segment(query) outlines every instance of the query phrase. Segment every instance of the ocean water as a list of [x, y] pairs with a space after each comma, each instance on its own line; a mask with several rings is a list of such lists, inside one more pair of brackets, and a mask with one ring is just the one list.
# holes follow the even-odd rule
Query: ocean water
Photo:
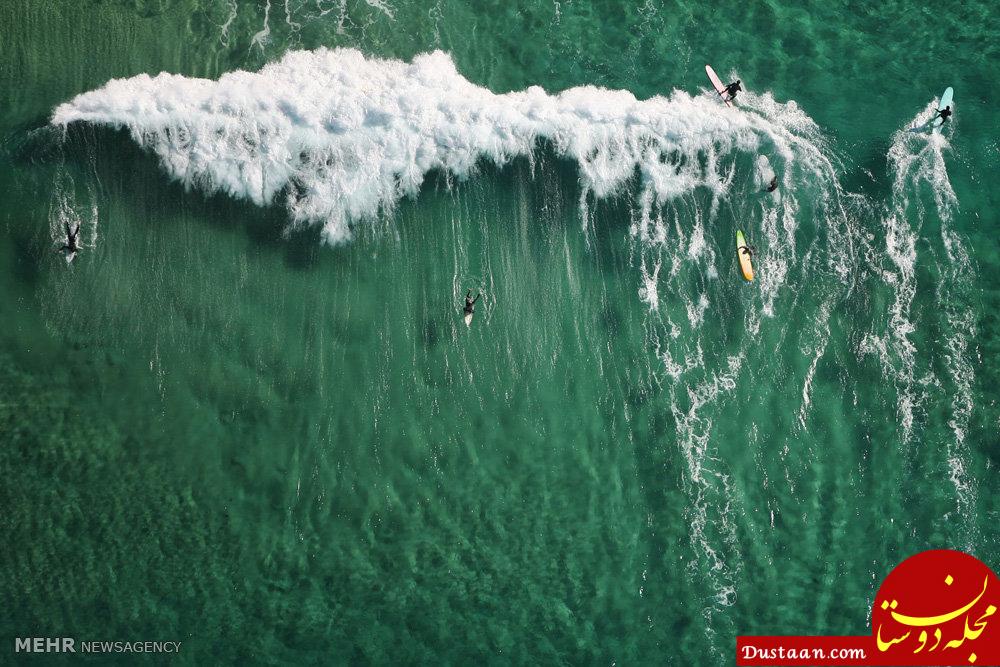
[[[903, 558], [928, 548], [960, 548], [999, 568], [1000, 353], [996, 90], [1000, 16], [996, 3], [670, 3], [291, 0], [5, 0], [0, 6], [0, 539], [0, 642], [24, 636], [180, 641], [183, 663], [397, 664], [401, 663], [732, 664], [736, 634], [867, 634], [871, 600], [882, 578]], [[917, 132], [946, 86], [955, 87], [954, 117], [940, 133]], [[709, 92], [704, 63], [746, 88], [730, 110]], [[740, 279], [733, 238], [741, 228], [757, 247], [755, 282]], [[56, 253], [65, 225], [81, 225], [82, 251], [71, 265]], [[461, 319], [462, 296], [483, 292], [470, 328]], [[777, 197], [762, 192], [772, 173], [780, 183]]]

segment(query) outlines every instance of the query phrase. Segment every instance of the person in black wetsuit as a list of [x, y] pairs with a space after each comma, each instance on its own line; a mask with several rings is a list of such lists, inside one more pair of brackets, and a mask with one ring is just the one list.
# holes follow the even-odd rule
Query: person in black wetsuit
[[755, 246], [750, 244], [743, 245], [745, 246], [740, 246], [739, 250], [744, 253], [749, 257], [753, 258], [752, 257], [757, 254], [757, 250]]
[[737, 80], [736, 82], [731, 83], [725, 88], [725, 92], [729, 94], [729, 99], [731, 100], [735, 99], [737, 92], [742, 90], [741, 81]]
[[945, 109], [939, 110], [931, 120], [932, 121], [939, 117], [942, 119], [942, 124], [946, 123], [952, 114], [950, 105], [945, 107]]
[[465, 301], [464, 311], [465, 315], [472, 315], [474, 312], [474, 305], [478, 300], [481, 296], [481, 292], [476, 294], [478, 295], [474, 298], [475, 299], [471, 298], [471, 289], [466, 292]]
[[772, 178], [772, 179], [766, 189], [767, 193], [772, 193], [777, 190], [778, 186], [778, 181], [776, 176]]
[[80, 247], [78, 243], [78, 237], [81, 225], [78, 224], [75, 230], [71, 230], [69, 223], [65, 223], [65, 228], [67, 240], [65, 245], [56, 251], [58, 252], [62, 252], [69, 256], [75, 255], [78, 251]]

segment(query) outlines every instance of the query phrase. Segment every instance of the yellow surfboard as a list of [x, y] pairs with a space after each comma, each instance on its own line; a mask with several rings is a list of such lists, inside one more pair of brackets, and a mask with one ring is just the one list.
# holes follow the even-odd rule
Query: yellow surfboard
[[742, 230], [736, 232], [737, 253], [739, 258], [740, 266], [743, 276], [748, 281], [752, 281], [754, 277], [753, 269], [751, 259]]

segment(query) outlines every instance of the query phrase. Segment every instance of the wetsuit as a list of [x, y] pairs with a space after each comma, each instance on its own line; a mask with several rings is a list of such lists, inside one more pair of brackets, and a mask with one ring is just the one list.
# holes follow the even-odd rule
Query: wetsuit
[[71, 231], [68, 223], [66, 223], [65, 227], [67, 238], [67, 243], [59, 250], [69, 254], [73, 254], [77, 252], [79, 248], [77, 243], [77, 239], [80, 229], [80, 225], [78, 225], [75, 231]]
[[471, 291], [470, 289], [465, 297], [464, 313], [470, 315], [474, 313], [474, 305], [477, 300], [481, 297], [481, 293], [477, 294], [477, 295], [474, 299], [470, 299]]

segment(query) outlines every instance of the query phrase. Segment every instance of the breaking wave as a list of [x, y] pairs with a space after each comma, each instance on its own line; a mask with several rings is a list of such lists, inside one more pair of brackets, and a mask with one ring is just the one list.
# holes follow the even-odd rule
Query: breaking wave
[[224, 192], [262, 206], [284, 202], [293, 225], [321, 225], [325, 240], [334, 244], [350, 239], [352, 226], [391, 210], [402, 197], [416, 196], [429, 172], [440, 171], [460, 180], [474, 174], [480, 159], [503, 165], [516, 157], [530, 157], [539, 142], [547, 142], [557, 154], [576, 161], [584, 191], [599, 198], [618, 192], [637, 174], [651, 202], [665, 202], [704, 187], [721, 194], [730, 179], [723, 156], [736, 152], [768, 152], [774, 161], [789, 161], [797, 141], [795, 126], [810, 123], [794, 104], [778, 105], [765, 96], [756, 99], [786, 118], [784, 123], [773, 123], [762, 115], [725, 108], [712, 96], [675, 91], [668, 96], [639, 101], [632, 93], [585, 86], [551, 95], [539, 87], [498, 95], [461, 77], [449, 55], [440, 51], [416, 56], [411, 63], [367, 57], [353, 48], [312, 51], [293, 51], [257, 72], [234, 71], [216, 81], [163, 73], [113, 80], [56, 108], [51, 120], [57, 127], [82, 122], [126, 129], [137, 143], [155, 153], [169, 176], [206, 193]]

